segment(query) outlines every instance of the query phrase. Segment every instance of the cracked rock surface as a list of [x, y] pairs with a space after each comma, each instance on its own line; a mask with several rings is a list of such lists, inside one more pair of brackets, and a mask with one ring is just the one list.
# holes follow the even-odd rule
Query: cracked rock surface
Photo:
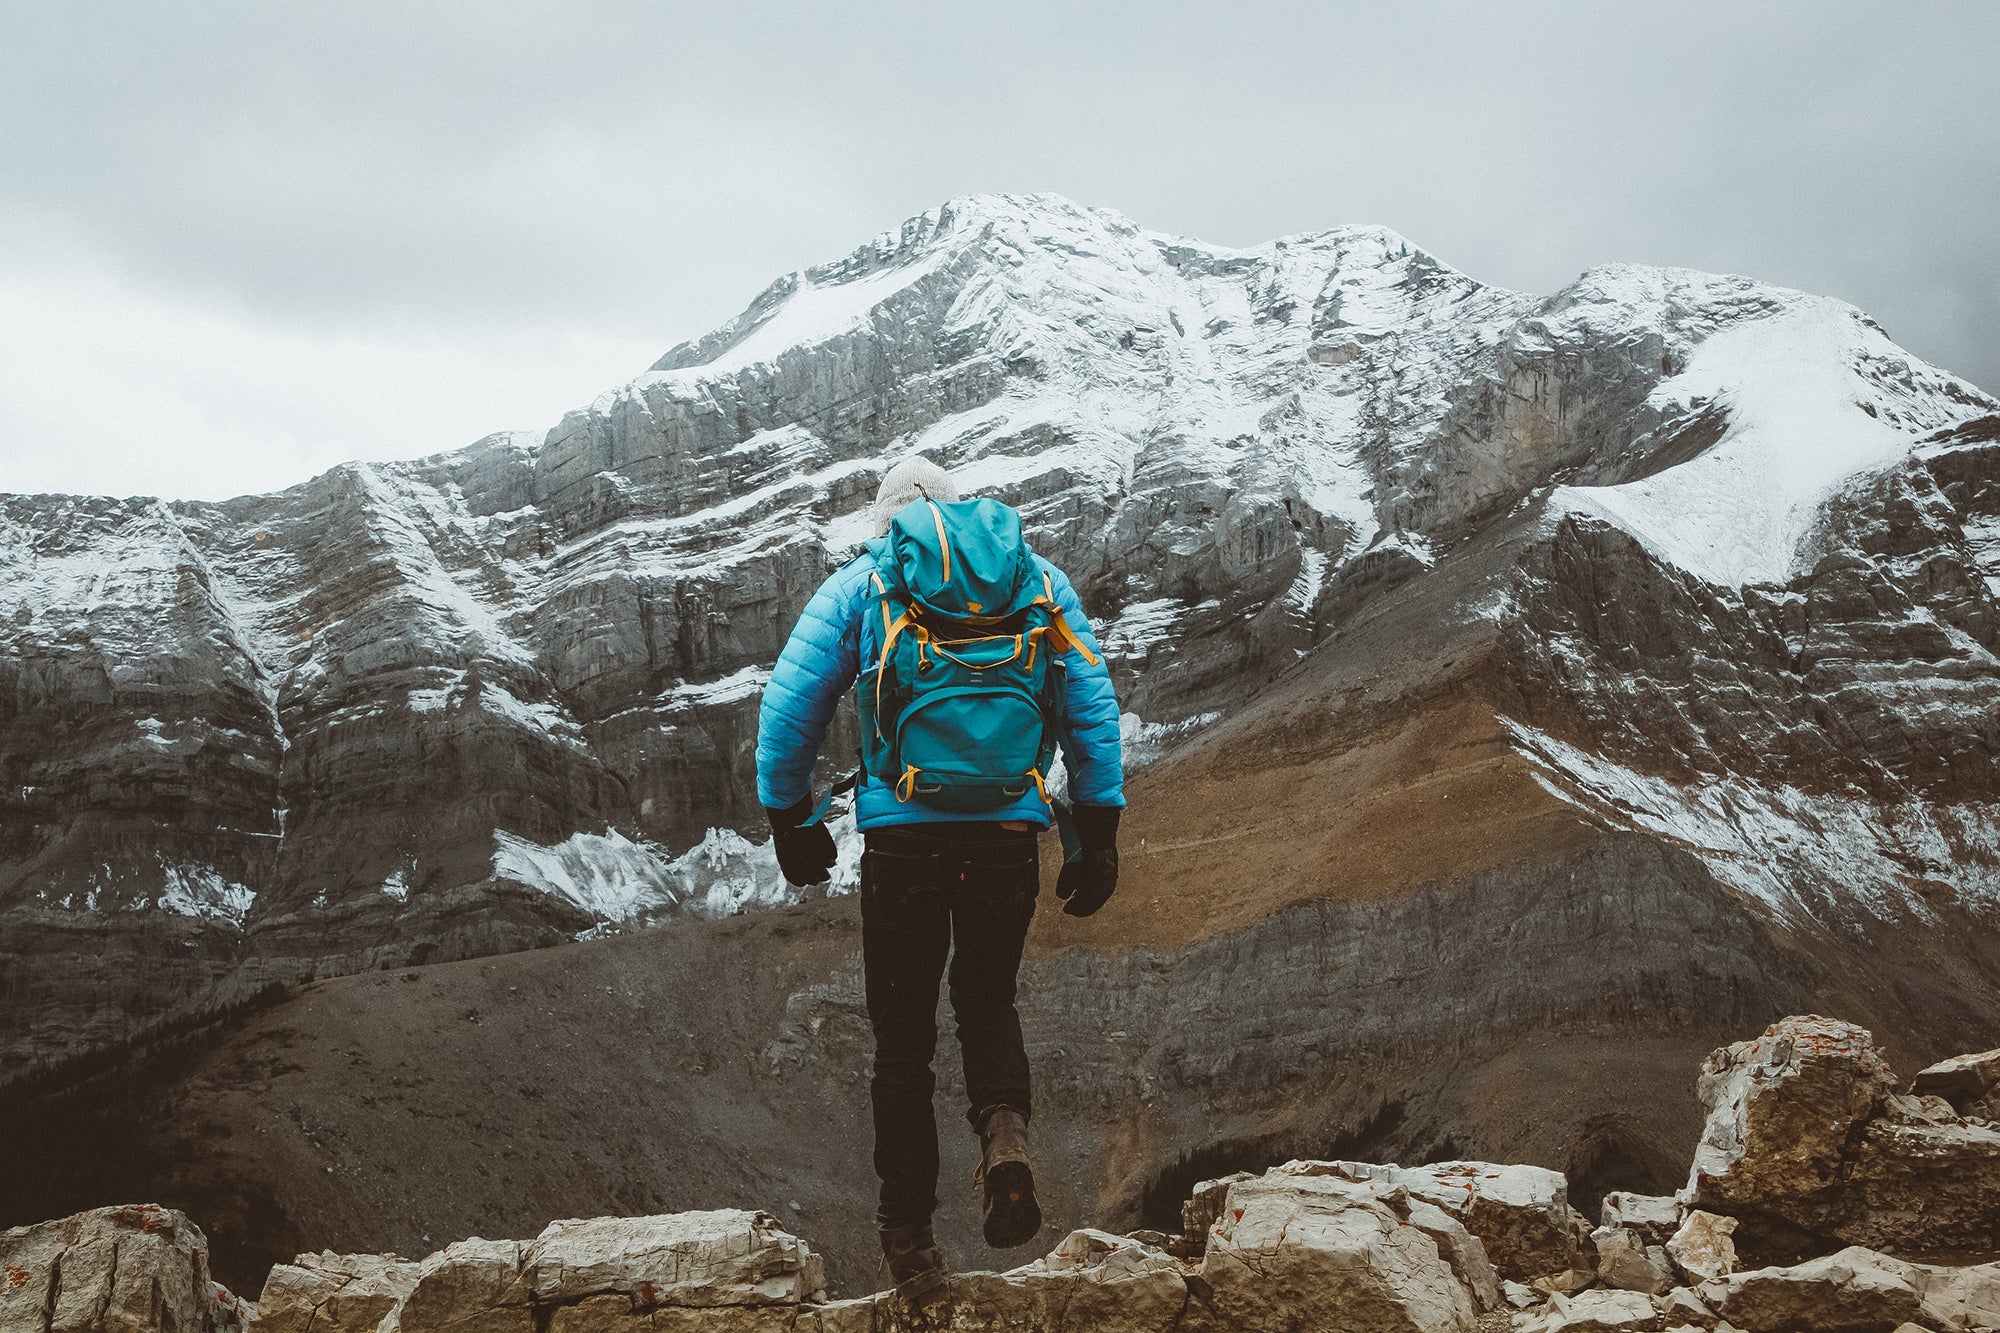
[[1756, 1039], [1716, 1051], [1703, 1068], [1698, 1090], [1709, 1115], [1683, 1199], [1694, 1207], [1744, 1218], [1737, 1243], [1781, 1247], [1805, 1243], [1792, 1235], [1826, 1238], [1905, 1254], [1957, 1249], [2000, 1250], [2000, 1126], [1960, 1114], [1944, 1098], [1906, 1095], [1864, 1027], [1807, 1015], [1782, 1020]]
[[238, 1333], [253, 1310], [210, 1279], [206, 1237], [181, 1213], [149, 1204], [101, 1208], [62, 1219], [0, 1232], [0, 1329], [10, 1333]]
[[291, 1263], [274, 1265], [262, 1288], [257, 1326], [261, 1333], [373, 1333], [391, 1311], [398, 1307], [416, 1285], [420, 1266], [392, 1255], [341, 1254], [325, 1251], [296, 1256]]

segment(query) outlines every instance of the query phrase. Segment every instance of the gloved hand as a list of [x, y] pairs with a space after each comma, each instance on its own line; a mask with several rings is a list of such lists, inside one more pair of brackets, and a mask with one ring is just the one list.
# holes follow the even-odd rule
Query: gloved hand
[[790, 884], [801, 887], [826, 882], [837, 857], [836, 847], [830, 832], [822, 822], [801, 826], [814, 812], [815, 805], [809, 792], [806, 798], [782, 810], [766, 807], [766, 813], [772, 825], [774, 848], [783, 875]]
[[1077, 917], [1088, 917], [1103, 906], [1115, 889], [1118, 870], [1116, 835], [1121, 811], [1116, 807], [1074, 805], [1070, 812], [1083, 848], [1077, 860], [1066, 862], [1061, 869], [1055, 890], [1057, 898], [1065, 900], [1064, 913]]

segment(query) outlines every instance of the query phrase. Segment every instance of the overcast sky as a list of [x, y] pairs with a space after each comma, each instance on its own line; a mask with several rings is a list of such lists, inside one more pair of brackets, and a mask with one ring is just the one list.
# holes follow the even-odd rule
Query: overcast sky
[[1738, 272], [1854, 301], [1916, 353], [2000, 392], [2000, 4], [1661, 4], [1005, 3], [643, 3], [639, 0], [113, 3], [0, 0], [0, 488], [215, 497], [288, 485], [346, 459], [414, 456], [460, 446], [498, 428], [540, 428], [737, 311], [777, 274], [832, 257], [959, 193], [1052, 191], [1120, 210], [1147, 227], [1238, 245], [1349, 222], [1387, 224], [1477, 278], [1527, 291], [1552, 291], [1592, 264], [1620, 259]]

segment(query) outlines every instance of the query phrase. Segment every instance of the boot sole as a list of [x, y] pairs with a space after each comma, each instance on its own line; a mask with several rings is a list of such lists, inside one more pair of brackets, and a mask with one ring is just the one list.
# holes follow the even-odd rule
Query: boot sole
[[984, 1183], [985, 1198], [984, 1237], [990, 1248], [1009, 1249], [1028, 1243], [1041, 1230], [1042, 1218], [1029, 1165], [1024, 1162], [1012, 1161], [998, 1164], [987, 1172]]

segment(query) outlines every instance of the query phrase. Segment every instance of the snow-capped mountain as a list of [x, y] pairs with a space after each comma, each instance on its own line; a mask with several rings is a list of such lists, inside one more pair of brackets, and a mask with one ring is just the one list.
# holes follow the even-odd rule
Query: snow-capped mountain
[[[762, 848], [751, 761], [757, 693], [805, 597], [860, 542], [876, 479], [895, 458], [922, 451], [1025, 512], [1036, 548], [1072, 572], [1116, 669], [1135, 760], [1165, 752], [1156, 783], [1209, 784], [1251, 762], [1241, 740], [1285, 700], [1311, 696], [1323, 754], [1362, 754], [1377, 704], [1438, 716], [1475, 659], [1507, 752], [1571, 818], [1685, 851], [1773, 923], [1891, 921], [1993, 911], [2000, 893], [2000, 402], [1906, 353], [1850, 306], [1738, 278], [1613, 264], [1546, 298], [1485, 287], [1385, 229], [1353, 226], [1237, 250], [1147, 232], [1115, 214], [1040, 196], [954, 200], [832, 263], [778, 280], [739, 316], [539, 435], [505, 434], [417, 462], [345, 466], [282, 493], [211, 503], [33, 495], [0, 499], [0, 907], [8, 1060], [19, 1064], [107, 1039], [212, 989], [513, 950], [690, 912], [714, 914], [790, 900]], [[1275, 903], [1310, 899], [1314, 874], [1276, 871]], [[1160, 882], [1208, 873], [1190, 852]]]

